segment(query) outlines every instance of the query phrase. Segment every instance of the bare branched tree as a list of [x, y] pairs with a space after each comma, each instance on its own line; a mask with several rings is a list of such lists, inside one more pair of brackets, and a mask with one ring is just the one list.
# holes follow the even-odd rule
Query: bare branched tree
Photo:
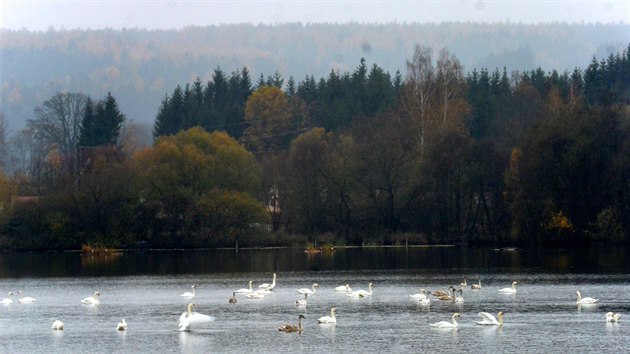
[[66, 167], [70, 167], [74, 170], [76, 162], [76, 149], [80, 136], [81, 124], [88, 96], [81, 93], [58, 93], [35, 109], [35, 119], [29, 121], [29, 125], [33, 128], [35, 133], [40, 141], [49, 149], [57, 148], [61, 154]]

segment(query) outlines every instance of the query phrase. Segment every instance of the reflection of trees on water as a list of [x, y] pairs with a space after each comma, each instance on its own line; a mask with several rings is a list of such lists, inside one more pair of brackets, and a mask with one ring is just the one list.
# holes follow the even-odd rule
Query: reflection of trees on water
[[[347, 248], [335, 247], [333, 251], [325, 250], [315, 253], [305, 253], [303, 249], [242, 249], [237, 253], [232, 250], [164, 251], [130, 251], [97, 255], [70, 252], [48, 253], [0, 253], [0, 278], [8, 278], [30, 276], [120, 275], [236, 273], [247, 272], [259, 272], [266, 273], [296, 271], [321, 271], [409, 269], [421, 269], [440, 272], [461, 269], [493, 269], [500, 272], [518, 272], [532, 268], [547, 272], [623, 273], [630, 269], [629, 248], [594, 247], [584, 250], [562, 249], [496, 249], [485, 247], [452, 246], [448, 247], [429, 247]], [[452, 280], [459, 282], [465, 274], [471, 279], [477, 279], [480, 275], [473, 273], [467, 274], [463, 272]]]

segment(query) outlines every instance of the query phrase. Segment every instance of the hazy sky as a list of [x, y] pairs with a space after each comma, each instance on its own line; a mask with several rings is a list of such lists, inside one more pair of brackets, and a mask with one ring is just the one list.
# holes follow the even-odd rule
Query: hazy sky
[[68, 29], [133, 28], [164, 29], [179, 28], [191, 25], [205, 25], [235, 23], [272, 24], [288, 22], [314, 23], [319, 22], [346, 23], [352, 21], [361, 23], [416, 22], [468, 21], [483, 22], [516, 22], [531, 23], [561, 21], [571, 22], [602, 23], [619, 22], [630, 23], [630, 0], [618, 1], [563, 1], [559, 0], [499, 1], [467, 1], [463, 0], [441, 1], [322, 1], [210, 1], [206, 0], [188, 1], [170, 1], [106, 0], [102, 1], [84, 0], [64, 1], [0, 0], [0, 27], [10, 29], [46, 30], [51, 27]]

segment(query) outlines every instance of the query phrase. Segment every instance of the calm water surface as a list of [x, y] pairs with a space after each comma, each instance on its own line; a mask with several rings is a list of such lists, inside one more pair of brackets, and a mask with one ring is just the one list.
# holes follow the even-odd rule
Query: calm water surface
[[[19, 304], [15, 295], [13, 305], [0, 305], [0, 352], [245, 352], [422, 352], [426, 351], [469, 352], [627, 352], [630, 347], [630, 269], [627, 249], [593, 248], [587, 250], [499, 250], [488, 248], [440, 247], [399, 249], [340, 249], [332, 253], [308, 255], [298, 250], [266, 250], [171, 252], [128, 252], [119, 256], [96, 257], [70, 253], [31, 254], [0, 254], [0, 297], [5, 298], [7, 292], [21, 290], [38, 301], [31, 304]], [[466, 275], [471, 283], [481, 279], [483, 290], [464, 289], [465, 302], [461, 305], [432, 299], [431, 306], [422, 306], [409, 298], [422, 287], [433, 290], [459, 284]], [[193, 327], [191, 332], [177, 332], [178, 317], [189, 302], [178, 294], [189, 291], [192, 284], [197, 284], [196, 311], [215, 316], [217, 321]], [[245, 287], [250, 279], [256, 285], [270, 280], [273, 271], [278, 273], [278, 285], [273, 293], [260, 300], [249, 300], [239, 296], [237, 305], [228, 305], [232, 290]], [[479, 311], [505, 312], [505, 325], [501, 328], [479, 326], [473, 323]], [[333, 287], [349, 283], [354, 290], [367, 289], [368, 281], [375, 284], [372, 298], [353, 299], [333, 291]], [[310, 286], [314, 283], [321, 284], [317, 294], [309, 296], [307, 308], [296, 308], [294, 301], [301, 298], [294, 289]], [[457, 330], [433, 329], [428, 324], [449, 319], [454, 311], [462, 315]], [[277, 327], [286, 323], [296, 323], [300, 312], [306, 316], [303, 334], [278, 332]], [[329, 313], [332, 306], [338, 307], [336, 325], [317, 325], [316, 319]], [[576, 307], [576, 289], [586, 296], [599, 298], [599, 305]], [[80, 300], [97, 290], [101, 292], [101, 306], [82, 306]], [[509, 286], [513, 280], [519, 282], [517, 295], [499, 294], [497, 289]], [[607, 324], [603, 315], [609, 311], [622, 313], [621, 323]], [[55, 319], [63, 320], [66, 330], [54, 331], [49, 328]], [[124, 332], [116, 331], [115, 326], [124, 317], [130, 328]]]

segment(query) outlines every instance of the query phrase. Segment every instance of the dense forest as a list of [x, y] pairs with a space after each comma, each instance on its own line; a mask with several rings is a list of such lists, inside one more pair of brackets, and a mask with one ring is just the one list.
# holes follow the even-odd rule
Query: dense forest
[[435, 53], [431, 48], [417, 45], [407, 62], [405, 73], [392, 72], [361, 59], [351, 71], [332, 70], [323, 77], [285, 78], [278, 72], [253, 78], [246, 66], [227, 73], [215, 66], [210, 80], [195, 79], [164, 96], [155, 116], [153, 146], [141, 148], [134, 130], [111, 93], [96, 101], [82, 93], [57, 93], [36, 108], [26, 127], [9, 139], [4, 116], [0, 122], [0, 168], [0, 249], [64, 249], [91, 246], [218, 247], [277, 245], [303, 245], [308, 242], [351, 245], [450, 242], [556, 244], [630, 242], [630, 44], [625, 51], [592, 60], [586, 68], [563, 71], [537, 69], [520, 72], [480, 69], [466, 72], [457, 56], [445, 49]]

